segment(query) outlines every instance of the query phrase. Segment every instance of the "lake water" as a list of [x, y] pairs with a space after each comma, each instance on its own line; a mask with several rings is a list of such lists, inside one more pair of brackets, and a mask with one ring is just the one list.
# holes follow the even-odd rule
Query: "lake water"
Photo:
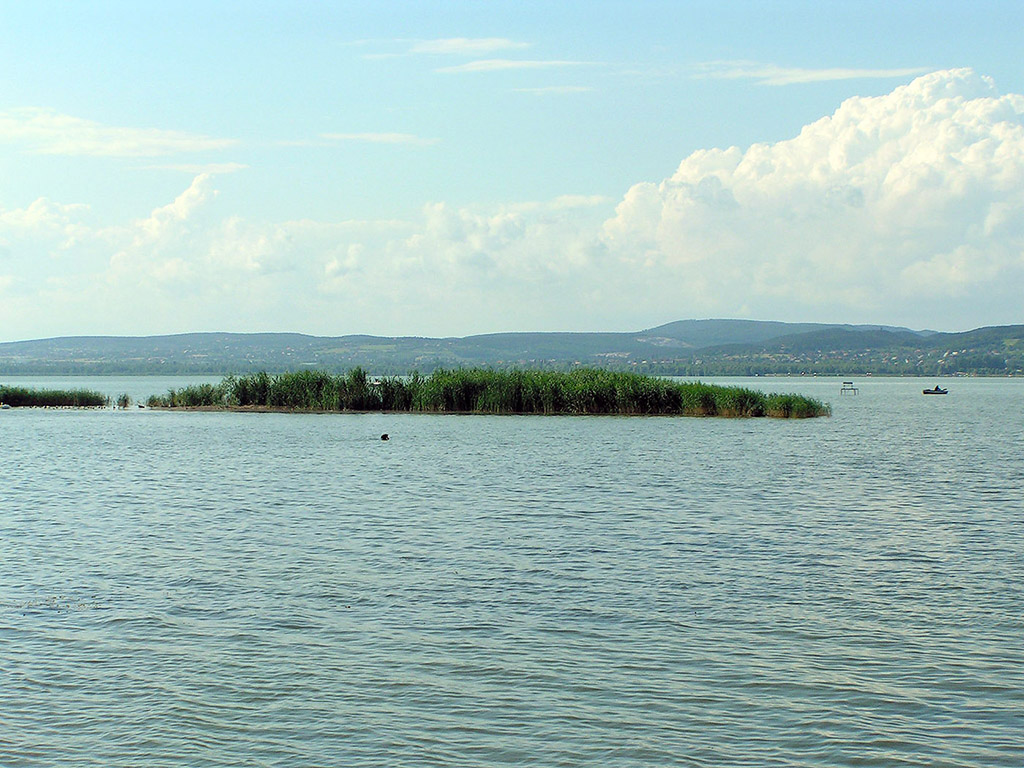
[[[739, 379], [746, 386], [811, 394], [833, 403], [833, 418], [803, 421], [662, 418], [244, 414], [113, 411], [7, 410], [0, 417], [0, 766], [708, 766], [1022, 766], [1024, 751], [1024, 380], [947, 380], [949, 396], [924, 397], [933, 380], [860, 379], [860, 395], [839, 397], [839, 379]], [[181, 383], [137, 378], [131, 380], [75, 379], [70, 383], [141, 398]]]

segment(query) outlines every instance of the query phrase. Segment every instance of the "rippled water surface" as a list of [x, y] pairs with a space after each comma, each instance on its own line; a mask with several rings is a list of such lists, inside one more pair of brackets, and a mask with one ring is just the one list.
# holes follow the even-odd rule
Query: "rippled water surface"
[[0, 414], [0, 766], [1024, 766], [1024, 381], [953, 380], [947, 397], [922, 397], [927, 380], [862, 380], [860, 396], [840, 398], [838, 380], [756, 380], [762, 388], [801, 391], [833, 402], [833, 418], [799, 422], [668, 418], [312, 415], [15, 410]]

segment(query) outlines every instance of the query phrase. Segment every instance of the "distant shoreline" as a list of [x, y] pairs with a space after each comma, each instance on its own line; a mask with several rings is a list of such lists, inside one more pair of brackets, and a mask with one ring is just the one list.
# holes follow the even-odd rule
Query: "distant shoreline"
[[394, 375], [416, 369], [426, 374], [438, 368], [473, 367], [570, 371], [582, 367], [658, 376], [704, 377], [713, 376], [989, 376], [1024, 375], [1024, 324], [981, 327], [961, 332], [937, 332], [900, 326], [805, 323], [727, 319], [678, 320], [642, 330], [623, 332], [510, 332], [451, 337], [345, 335], [320, 336], [292, 333], [193, 333], [147, 336], [70, 336], [0, 343], [0, 375], [220, 375], [276, 371], [326, 370], [336, 374], [357, 366], [378, 375]]
[[[674, 378], [692, 380], [700, 378], [762, 379], [769, 378], [796, 379], [859, 378], [927, 379], [938, 378], [948, 379], [959, 378], [997, 379], [1024, 378], [1024, 373], [1017, 372], [1009, 373], [879, 373], [855, 372], [769, 373], [724, 373], [704, 372], [699, 374], [687, 373], [636, 373], [657, 378]], [[157, 370], [145, 371], [102, 371], [20, 370], [0, 369], [0, 383], [5, 377], [22, 378], [181, 378], [197, 377], [214, 379], [239, 374], [237, 370], [230, 372], [222, 370], [213, 371], [203, 370], [170, 372]], [[267, 369], [275, 375], [322, 369], [306, 368], [294, 370]], [[615, 369], [602, 369], [612, 372], [635, 373]], [[506, 369], [511, 370], [551, 370], [547, 369]], [[394, 374], [379, 374], [383, 376]]]

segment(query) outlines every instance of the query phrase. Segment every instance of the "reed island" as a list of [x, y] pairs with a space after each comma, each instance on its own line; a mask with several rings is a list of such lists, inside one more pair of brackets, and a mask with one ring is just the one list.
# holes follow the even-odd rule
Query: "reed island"
[[538, 370], [439, 369], [427, 376], [419, 375], [371, 378], [361, 367], [338, 375], [312, 370], [272, 375], [265, 372], [242, 376], [229, 376], [217, 384], [204, 384], [169, 390], [168, 394], [150, 397], [147, 404], [150, 408], [205, 409], [250, 411], [478, 413], [482, 414], [651, 415], [803, 418], [831, 415], [829, 405], [799, 394], [767, 394], [742, 387], [713, 385], [699, 382], [678, 382], [636, 374], [592, 369], [558, 372]]
[[58, 390], [36, 389], [0, 385], [0, 406], [13, 407], [86, 408], [101, 408], [110, 405], [110, 398], [99, 392], [84, 389], [68, 390]]

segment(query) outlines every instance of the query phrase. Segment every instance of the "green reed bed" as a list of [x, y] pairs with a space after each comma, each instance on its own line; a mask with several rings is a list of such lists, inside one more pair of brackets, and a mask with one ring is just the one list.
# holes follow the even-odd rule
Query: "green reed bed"
[[14, 407], [104, 407], [110, 404], [109, 398], [101, 393], [89, 390], [43, 390], [0, 385], [0, 403]]
[[568, 373], [532, 370], [440, 369], [428, 376], [388, 377], [372, 381], [359, 367], [340, 376], [314, 370], [274, 375], [264, 373], [227, 378], [218, 384], [204, 384], [169, 391], [167, 395], [150, 397], [150, 407], [187, 407], [258, 408], [306, 411], [397, 411], [443, 413], [683, 415], [700, 416], [801, 418], [830, 415], [830, 408], [816, 399], [794, 394], [768, 395], [750, 389], [693, 382], [682, 383], [629, 373], [582, 368]]

